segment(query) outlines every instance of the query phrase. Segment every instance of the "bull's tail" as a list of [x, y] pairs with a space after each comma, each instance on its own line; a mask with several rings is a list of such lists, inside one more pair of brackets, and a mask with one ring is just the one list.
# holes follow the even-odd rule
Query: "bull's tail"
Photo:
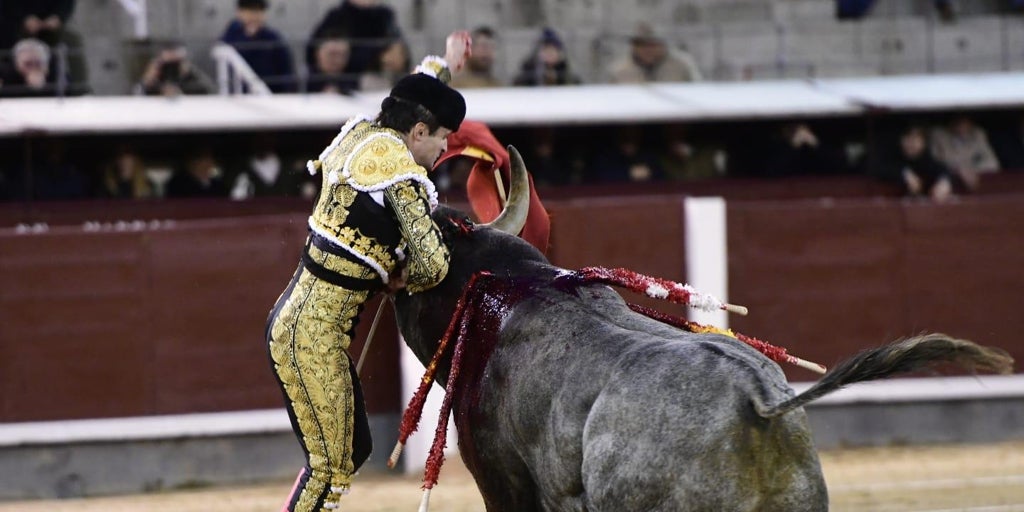
[[1003, 350], [978, 345], [970, 341], [952, 338], [942, 334], [928, 334], [899, 341], [880, 347], [864, 351], [838, 364], [813, 386], [799, 395], [776, 405], [757, 404], [756, 408], [759, 415], [768, 418], [780, 416], [850, 384], [878, 379], [925, 368], [942, 363], [952, 363], [972, 371], [983, 370], [1004, 374], [1012, 371], [1013, 359]]

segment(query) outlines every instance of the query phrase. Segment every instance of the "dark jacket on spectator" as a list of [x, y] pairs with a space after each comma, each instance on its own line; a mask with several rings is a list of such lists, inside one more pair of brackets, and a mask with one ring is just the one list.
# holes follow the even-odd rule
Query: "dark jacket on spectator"
[[930, 155], [929, 151], [925, 151], [915, 159], [908, 158], [901, 153], [892, 158], [880, 166], [878, 177], [888, 182], [900, 184], [903, 188], [904, 193], [909, 193], [903, 178], [903, 172], [906, 168], [911, 171], [921, 179], [923, 193], [927, 194], [937, 182], [944, 178], [950, 180], [956, 190], [964, 190], [963, 182], [954, 176], [948, 167]]
[[568, 62], [564, 60], [549, 68], [547, 68], [535, 58], [530, 58], [522, 64], [520, 71], [514, 80], [514, 85], [519, 86], [564, 85], [575, 85], [581, 83], [581, 79], [570, 70]]
[[26, 35], [23, 31], [23, 22], [26, 17], [34, 15], [42, 20], [55, 14], [60, 20], [63, 27], [74, 12], [75, 0], [0, 0], [0, 42], [5, 50], [9, 48], [18, 40]]
[[345, 73], [340, 75], [316, 74], [310, 76], [306, 85], [306, 92], [313, 93], [324, 92], [325, 88], [330, 86], [334, 86], [340, 94], [350, 95], [355, 91], [359, 89], [358, 75]]
[[330, 36], [339, 36], [351, 40], [351, 54], [344, 73], [356, 75], [372, 69], [376, 63], [381, 52], [391, 41], [402, 36], [395, 14], [391, 7], [384, 5], [365, 8], [352, 5], [346, 0], [341, 5], [330, 10], [313, 32], [306, 48], [306, 61], [309, 70], [316, 69], [316, 49], [320, 41]]
[[177, 86], [183, 94], [190, 95], [198, 95], [209, 94], [213, 92], [209, 80], [200, 75], [193, 66], [189, 66], [188, 70], [176, 76], [170, 77], [165, 77], [161, 76], [159, 80], [150, 86], [143, 85], [143, 92], [147, 95], [161, 95], [164, 83], [169, 83]]
[[252, 37], [247, 36], [241, 21], [235, 20], [229, 24], [221, 38], [223, 42], [232, 45], [274, 93], [295, 92], [295, 71], [290, 52], [285, 42], [278, 32], [268, 27], [264, 26]]

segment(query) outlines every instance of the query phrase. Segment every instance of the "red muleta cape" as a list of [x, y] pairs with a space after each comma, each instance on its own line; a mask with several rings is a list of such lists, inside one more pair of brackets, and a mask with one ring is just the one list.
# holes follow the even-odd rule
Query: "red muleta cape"
[[[470, 205], [479, 222], [484, 223], [494, 220], [502, 210], [502, 203], [498, 193], [498, 188], [494, 170], [500, 169], [506, 198], [510, 184], [510, 158], [507, 151], [484, 123], [478, 121], [464, 120], [457, 131], [448, 136], [448, 150], [435, 162], [435, 167], [450, 158], [457, 156], [466, 156], [474, 159], [474, 165], [467, 179], [466, 188]], [[547, 253], [550, 231], [550, 219], [536, 192], [532, 177], [528, 173], [530, 193], [529, 213], [520, 236], [543, 253]]]

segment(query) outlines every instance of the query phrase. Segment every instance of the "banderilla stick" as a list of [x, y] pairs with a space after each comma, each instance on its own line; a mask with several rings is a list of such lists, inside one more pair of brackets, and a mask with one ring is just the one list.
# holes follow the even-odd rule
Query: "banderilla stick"
[[373, 320], [360, 355], [356, 365], [356, 374], [361, 376], [361, 370], [376, 330], [386, 302], [391, 300], [391, 296], [387, 295], [381, 299], [380, 303]]

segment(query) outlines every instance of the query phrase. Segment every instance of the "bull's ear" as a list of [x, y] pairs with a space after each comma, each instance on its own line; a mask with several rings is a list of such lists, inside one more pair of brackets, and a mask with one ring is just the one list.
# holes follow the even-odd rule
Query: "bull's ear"
[[528, 173], [520, 153], [510, 144], [507, 148], [510, 156], [511, 172], [511, 181], [508, 199], [504, 209], [498, 217], [486, 226], [517, 236], [522, 230], [529, 212], [529, 184]]

